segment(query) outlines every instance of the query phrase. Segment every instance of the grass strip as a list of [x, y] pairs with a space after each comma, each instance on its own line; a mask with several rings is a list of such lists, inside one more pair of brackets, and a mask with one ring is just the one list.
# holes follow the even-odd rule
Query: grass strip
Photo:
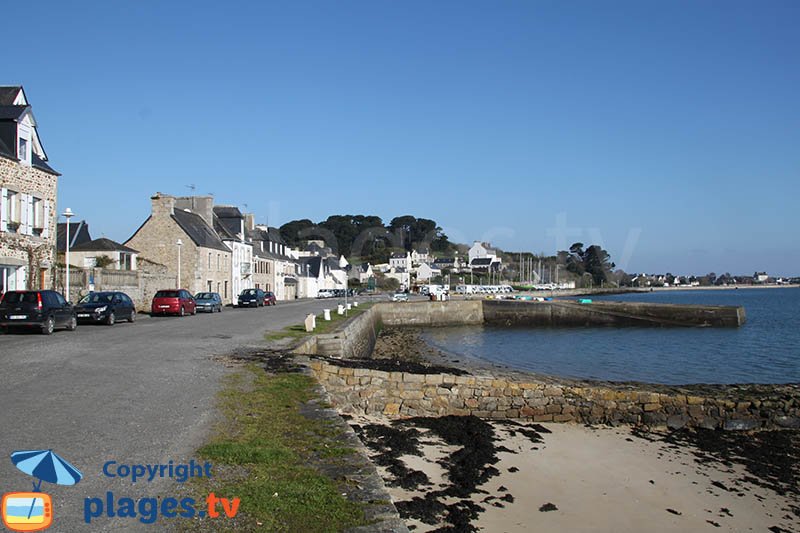
[[241, 499], [239, 516], [232, 520], [196, 520], [187, 529], [198, 531], [217, 531], [234, 530], [332, 532], [367, 524], [361, 504], [349, 501], [342, 495], [343, 489], [312, 465], [335, 462], [337, 458], [353, 453], [352, 449], [342, 446], [336, 438], [340, 430], [328, 421], [311, 418], [303, 414], [302, 406], [316, 397], [313, 378], [297, 373], [268, 374], [258, 365], [253, 364], [230, 376], [219, 394], [219, 408], [223, 416], [214, 436], [209, 443], [198, 450], [198, 456], [213, 463], [214, 476], [208, 479], [198, 479], [193, 490], [202, 499], [210, 491], [224, 497], [237, 497]]
[[360, 304], [359, 307], [354, 307], [344, 315], [338, 315], [333, 309], [331, 313], [331, 321], [324, 320], [323, 314], [319, 314], [316, 321], [317, 327], [312, 333], [306, 332], [304, 324], [297, 324], [289, 326], [279, 331], [265, 333], [264, 339], [270, 341], [279, 340], [287, 338], [301, 338], [309, 335], [322, 334], [333, 332], [338, 326], [346, 320], [363, 313], [371, 307], [374, 303], [370, 302], [368, 303]]

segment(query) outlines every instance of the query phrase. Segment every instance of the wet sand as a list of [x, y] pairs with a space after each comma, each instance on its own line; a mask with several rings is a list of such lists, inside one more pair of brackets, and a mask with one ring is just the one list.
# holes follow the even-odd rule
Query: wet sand
[[[350, 421], [372, 452], [400, 513], [415, 532], [436, 530], [508, 532], [541, 531], [631, 532], [650, 531], [747, 531], [800, 532], [800, 494], [796, 485], [800, 477], [796, 455], [787, 467], [795, 470], [779, 483], [757, 467], [693, 446], [675, 444], [663, 433], [638, 434], [630, 428], [592, 428], [568, 424], [530, 424], [511, 422], [486, 422], [470, 417], [453, 417], [449, 424], [441, 424], [430, 418], [390, 422], [383, 419], [360, 417]], [[800, 445], [800, 433], [784, 432], [793, 436], [792, 446]], [[464, 434], [454, 437], [460, 427]]]

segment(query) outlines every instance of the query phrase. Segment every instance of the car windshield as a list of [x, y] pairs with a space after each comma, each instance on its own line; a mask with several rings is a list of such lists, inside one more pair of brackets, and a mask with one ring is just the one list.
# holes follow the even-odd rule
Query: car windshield
[[265, 295], [267, 296], [271, 296], [269, 297], [273, 296], [273, 293], [271, 292], [266, 292]]
[[157, 298], [175, 298], [179, 297], [178, 291], [172, 290], [166, 290], [162, 291], [158, 291], [155, 296]]
[[195, 299], [204, 299], [202, 300], [209, 299], [213, 299], [213, 294], [211, 293], [198, 293], [195, 297]]
[[256, 290], [252, 289], [248, 289], [250, 290], [246, 290], [241, 294], [248, 296], [253, 296], [257, 294]]
[[113, 293], [90, 293], [82, 298], [79, 302], [80, 304], [99, 303], [110, 303], [113, 297]]
[[37, 292], [9, 292], [4, 295], [2, 302], [7, 303], [38, 303]]

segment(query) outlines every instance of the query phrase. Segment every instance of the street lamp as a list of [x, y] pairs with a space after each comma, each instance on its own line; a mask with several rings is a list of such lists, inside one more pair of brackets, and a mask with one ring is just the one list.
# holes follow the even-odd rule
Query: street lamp
[[177, 267], [177, 281], [176, 279], [177, 287], [175, 288], [180, 289], [181, 287], [181, 248], [183, 244], [182, 240], [180, 238], [176, 240], [177, 250], [177, 254], [178, 258]]
[[66, 250], [65, 257], [66, 267], [65, 290], [65, 297], [68, 302], [70, 299], [70, 218], [74, 216], [74, 214], [68, 206], [62, 215], [66, 220]]
[[345, 312], [345, 316], [347, 316], [347, 303], [348, 281], [349, 275], [346, 269], [348, 263], [342, 254], [340, 257], [339, 264], [340, 268], [344, 271], [345, 283], [345, 298], [344, 302]]

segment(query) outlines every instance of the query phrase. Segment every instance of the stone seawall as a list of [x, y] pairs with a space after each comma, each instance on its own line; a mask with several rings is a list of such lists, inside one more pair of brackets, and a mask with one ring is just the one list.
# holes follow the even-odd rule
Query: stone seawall
[[482, 300], [454, 300], [443, 302], [437, 302], [424, 301], [400, 303], [379, 303], [374, 306], [380, 313], [383, 324], [393, 327], [411, 326], [418, 327], [434, 327], [464, 325], [479, 325], [484, 323], [484, 309]]
[[667, 326], [690, 327], [706, 326], [721, 327], [738, 327], [745, 322], [744, 308], [729, 306], [710, 306], [598, 301], [587, 304], [583, 304], [573, 301], [557, 301], [535, 302], [492, 300], [485, 300], [483, 304], [484, 321], [488, 324], [506, 326], [548, 326], [552, 327], [599, 326]]
[[322, 360], [312, 358], [306, 360], [314, 375], [325, 388], [341, 412], [368, 415], [380, 414], [390, 417], [469, 415], [493, 419], [524, 419], [541, 422], [620, 423], [676, 427], [688, 426], [734, 430], [800, 427], [800, 385], [712, 387], [714, 394], [703, 394], [701, 388], [635, 387], [629, 386], [545, 383], [532, 380], [500, 378], [489, 375], [416, 374], [343, 366], [330, 359]]
[[333, 333], [317, 335], [304, 342], [294, 349], [295, 353], [324, 355], [338, 357], [345, 357], [359, 359], [369, 358], [374, 348], [377, 338], [382, 326], [381, 314], [376, 305], [364, 312], [346, 321]]

